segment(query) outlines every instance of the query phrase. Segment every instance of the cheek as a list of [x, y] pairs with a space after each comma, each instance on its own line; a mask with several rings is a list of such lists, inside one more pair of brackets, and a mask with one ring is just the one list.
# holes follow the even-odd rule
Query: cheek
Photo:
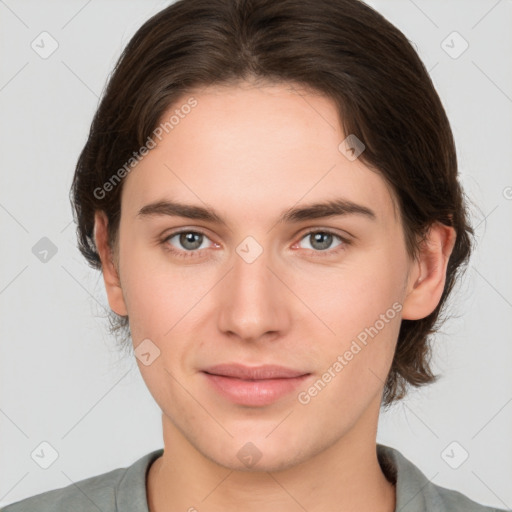
[[[392, 249], [370, 252], [363, 258], [358, 258], [356, 263], [335, 269], [331, 268], [313, 275], [305, 273], [308, 277], [297, 282], [297, 294], [311, 304], [317, 318], [307, 312], [304, 329], [316, 324], [318, 343], [311, 344], [312, 357], [321, 363], [319, 370], [324, 370], [319, 386], [326, 384], [332, 390], [324, 395], [326, 400], [339, 399], [355, 405], [374, 395], [384, 384], [392, 361], [401, 321], [403, 281], [405, 277], [407, 260], [402, 253]], [[324, 328], [318, 320], [330, 329]], [[318, 336], [320, 329], [323, 334]], [[311, 330], [310, 336], [315, 336]]]
[[[371, 326], [396, 303], [401, 303], [403, 299], [403, 285], [407, 270], [407, 261], [404, 255], [392, 247], [385, 247], [380, 250], [370, 250], [350, 256], [338, 266], [329, 266], [292, 269], [288, 282], [293, 282], [293, 290], [310, 308], [311, 314], [305, 313], [313, 321], [314, 315], [331, 331], [331, 339], [335, 336], [344, 340], [353, 338], [366, 328]], [[387, 320], [392, 320], [395, 316], [397, 306], [388, 316]], [[329, 331], [325, 329], [326, 338], [329, 339]]]
[[[169, 262], [165, 255], [154, 249], [140, 248], [130, 248], [128, 243], [125, 248], [126, 255], [123, 264], [123, 288], [134, 348], [142, 341], [148, 338], [157, 346], [161, 353], [160, 361], [164, 361], [167, 368], [175, 368], [181, 365], [197, 331], [197, 326], [204, 320], [203, 316], [212, 314], [209, 293], [220, 276], [212, 269], [205, 266], [200, 269], [196, 266], [180, 267]], [[146, 369], [141, 367], [142, 372]]]
[[173, 272], [169, 265], [165, 266], [163, 257], [159, 250], [145, 248], [126, 237], [126, 242], [121, 244], [121, 273], [123, 293], [127, 309], [134, 346], [144, 338], [159, 339], [172, 327], [179, 317], [183, 315], [183, 307], [187, 302], [187, 296], [191, 291], [178, 271]]
[[396, 342], [400, 327], [400, 302], [383, 309], [378, 315], [370, 315], [367, 310], [352, 311], [353, 315], [348, 317], [346, 324], [337, 323], [337, 338], [325, 336], [323, 341], [328, 342], [316, 351], [315, 357], [319, 363], [316, 368], [319, 374], [309, 388], [300, 390], [301, 394], [296, 397], [300, 404], [308, 405], [303, 411], [312, 417], [323, 418], [325, 409], [332, 412], [333, 428], [347, 427], [357, 420], [359, 416], [382, 392], [393, 359]]

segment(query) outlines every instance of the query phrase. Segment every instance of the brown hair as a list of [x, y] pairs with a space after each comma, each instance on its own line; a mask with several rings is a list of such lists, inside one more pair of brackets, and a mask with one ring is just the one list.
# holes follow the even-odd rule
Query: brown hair
[[[432, 224], [438, 222], [455, 227], [457, 238], [448, 265], [444, 291], [437, 307], [428, 317], [418, 320], [402, 320], [396, 351], [384, 390], [383, 404], [388, 405], [404, 396], [409, 385], [418, 386], [437, 380], [430, 367], [430, 335], [436, 332], [442, 308], [470, 254], [472, 229], [468, 223], [464, 195], [458, 181], [455, 145], [447, 116], [426, 69], [406, 37], [380, 14], [360, 0], [180, 0], [151, 17], [136, 33], [125, 48], [114, 69], [92, 122], [88, 139], [78, 159], [71, 192], [80, 251], [94, 268], [102, 269], [93, 238], [95, 210], [102, 210], [107, 214], [110, 244], [114, 247], [119, 224], [123, 172], [119, 172], [136, 151], [145, 145], [165, 113], [180, 98], [194, 88], [223, 84], [228, 85], [247, 80], [295, 84], [325, 95], [336, 103], [344, 134], [353, 134], [367, 146], [359, 158], [370, 167], [378, 170], [394, 192], [402, 220], [408, 253], [417, 256], [418, 245]], [[115, 315], [114, 329], [129, 331], [127, 318]], [[115, 186], [104, 187], [114, 178], [121, 182]]]

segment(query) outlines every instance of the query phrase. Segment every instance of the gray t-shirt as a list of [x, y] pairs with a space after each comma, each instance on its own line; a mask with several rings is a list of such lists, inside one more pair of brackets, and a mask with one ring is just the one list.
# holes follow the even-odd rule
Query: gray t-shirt
[[[45, 492], [22, 500], [2, 508], [1, 512], [149, 512], [146, 493], [146, 476], [151, 463], [163, 454], [163, 449], [158, 449], [143, 456], [127, 468], [121, 468], [79, 481], [66, 487]], [[498, 512], [503, 510], [480, 505], [458, 492], [438, 486], [429, 481], [423, 473], [397, 450], [377, 443], [378, 460], [387, 478], [396, 485], [396, 512]]]

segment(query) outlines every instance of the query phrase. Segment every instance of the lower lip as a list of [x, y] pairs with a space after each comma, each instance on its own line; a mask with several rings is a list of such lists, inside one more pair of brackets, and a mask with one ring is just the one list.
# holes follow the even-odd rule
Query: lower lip
[[308, 374], [303, 376], [292, 378], [269, 379], [252, 381], [210, 374], [203, 372], [209, 382], [218, 393], [233, 402], [240, 405], [255, 406], [261, 406], [268, 405], [276, 401], [282, 397], [296, 390], [310, 375]]

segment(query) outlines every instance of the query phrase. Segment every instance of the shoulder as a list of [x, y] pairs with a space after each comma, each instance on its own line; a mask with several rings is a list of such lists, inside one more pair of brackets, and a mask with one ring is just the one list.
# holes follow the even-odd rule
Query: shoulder
[[479, 512], [504, 512], [504, 510], [482, 505], [468, 498], [468, 497], [457, 491], [448, 489], [434, 485], [435, 491], [438, 497], [438, 502], [441, 506], [440, 510], [452, 511]]
[[397, 502], [396, 509], [405, 512], [500, 512], [504, 510], [482, 505], [472, 500], [460, 492], [442, 487], [433, 483], [410, 461], [394, 448], [378, 444], [377, 448], [379, 460], [384, 472], [395, 481]]
[[113, 512], [120, 510], [128, 512], [132, 510], [147, 510], [146, 488], [145, 481], [147, 470], [152, 462], [162, 454], [164, 450], [160, 449], [143, 456], [128, 467], [118, 468], [108, 472], [81, 480], [62, 488], [49, 491], [29, 497], [1, 508], [0, 512], [79, 512], [92, 511]]
[[26, 498], [2, 508], [0, 512], [56, 512], [73, 510], [80, 511], [91, 510], [96, 507], [104, 512], [115, 511], [115, 489], [125, 473], [125, 468], [120, 468], [109, 472], [79, 481], [62, 488], [52, 490]]

